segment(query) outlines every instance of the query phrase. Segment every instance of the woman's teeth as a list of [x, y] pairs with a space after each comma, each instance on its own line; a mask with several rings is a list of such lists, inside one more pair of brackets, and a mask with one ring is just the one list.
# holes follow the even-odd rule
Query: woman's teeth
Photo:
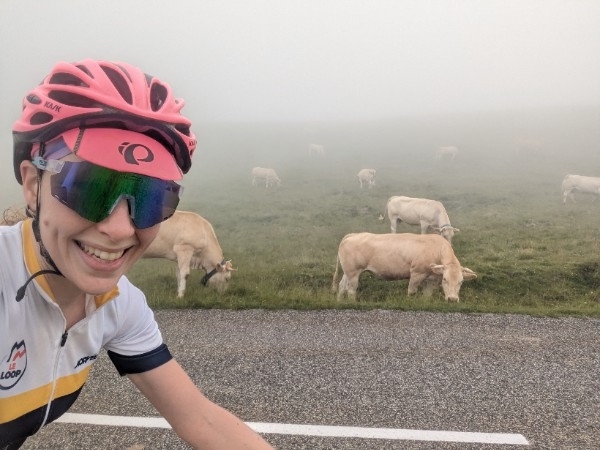
[[90, 255], [94, 256], [99, 259], [107, 261], [111, 261], [115, 260], [119, 258], [124, 254], [124, 250], [117, 252], [110, 252], [112, 253], [107, 252], [88, 246], [84, 244], [79, 244], [83, 251]]

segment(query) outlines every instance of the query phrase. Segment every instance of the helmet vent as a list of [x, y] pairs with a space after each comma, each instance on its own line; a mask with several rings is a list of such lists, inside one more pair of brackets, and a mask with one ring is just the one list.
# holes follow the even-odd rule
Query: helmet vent
[[76, 65], [76, 67], [82, 71], [88, 76], [91, 78], [94, 78], [93, 75], [86, 66], [82, 65]]
[[150, 94], [150, 104], [153, 111], [158, 111], [163, 105], [166, 99], [167, 95], [167, 89], [163, 85], [158, 83], [154, 83], [151, 87]]
[[48, 93], [48, 97], [60, 103], [67, 105], [76, 107], [89, 108], [93, 108], [98, 106], [95, 101], [87, 97], [73, 93], [55, 90]]
[[176, 125], [175, 126], [176, 130], [183, 134], [187, 136], [190, 136], [190, 128], [191, 127], [178, 124]]
[[41, 104], [42, 101], [41, 100], [37, 95], [31, 94], [26, 97], [26, 98], [29, 103], [37, 105]]
[[90, 87], [79, 78], [71, 74], [67, 73], [60, 73], [60, 72], [53, 75], [48, 82], [49, 84], [68, 85], [86, 87]]
[[43, 112], [38, 112], [34, 114], [33, 114], [31, 118], [30, 119], [30, 124], [33, 125], [40, 125], [48, 123], [52, 121], [53, 120], [53, 116], [51, 114]]
[[100, 66], [110, 80], [121, 96], [128, 104], [133, 104], [133, 99], [131, 91], [128, 86], [128, 82], [120, 73], [113, 69], [109, 67], [105, 66]]

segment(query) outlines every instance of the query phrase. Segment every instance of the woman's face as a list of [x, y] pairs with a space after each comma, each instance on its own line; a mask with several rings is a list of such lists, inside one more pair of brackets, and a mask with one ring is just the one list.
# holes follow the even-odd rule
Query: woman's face
[[[98, 223], [86, 220], [51, 195], [50, 179], [52, 174], [44, 171], [41, 182], [39, 221], [42, 242], [53, 260], [66, 279], [83, 292], [96, 295], [108, 292], [115, 286], [119, 278], [128, 271], [140, 257], [159, 231], [159, 225], [143, 229], [135, 228], [129, 215], [127, 202], [122, 198], [108, 218]], [[29, 178], [35, 175], [36, 169], [31, 165], [32, 170], [25, 170], [23, 186], [29, 207], [35, 210], [36, 183]], [[73, 156], [68, 156], [65, 160], [78, 160]], [[45, 261], [40, 257], [41, 264], [46, 265]]]

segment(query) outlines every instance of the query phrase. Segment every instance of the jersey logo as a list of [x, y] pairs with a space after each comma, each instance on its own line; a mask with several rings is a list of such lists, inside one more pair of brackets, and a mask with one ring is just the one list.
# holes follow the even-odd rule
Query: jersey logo
[[14, 343], [8, 356], [3, 357], [0, 361], [0, 390], [6, 390], [10, 389], [17, 384], [24, 374], [27, 366], [27, 353], [24, 340]]
[[77, 363], [75, 367], [76, 370], [78, 367], [83, 365], [91, 361], [97, 360], [96, 359], [98, 355], [96, 353], [95, 355], [91, 355], [80, 358]]

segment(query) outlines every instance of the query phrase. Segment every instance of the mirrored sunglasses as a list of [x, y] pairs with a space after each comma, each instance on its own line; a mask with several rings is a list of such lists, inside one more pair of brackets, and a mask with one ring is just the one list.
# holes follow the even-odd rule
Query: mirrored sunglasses
[[175, 182], [133, 173], [119, 172], [84, 161], [74, 162], [58, 160], [47, 160], [38, 156], [34, 158], [33, 163], [37, 168], [53, 173], [50, 179], [52, 196], [84, 218], [96, 223], [100, 222], [110, 215], [122, 198], [127, 200], [131, 219], [136, 228], [142, 229], [151, 227], [173, 216], [184, 188]]

